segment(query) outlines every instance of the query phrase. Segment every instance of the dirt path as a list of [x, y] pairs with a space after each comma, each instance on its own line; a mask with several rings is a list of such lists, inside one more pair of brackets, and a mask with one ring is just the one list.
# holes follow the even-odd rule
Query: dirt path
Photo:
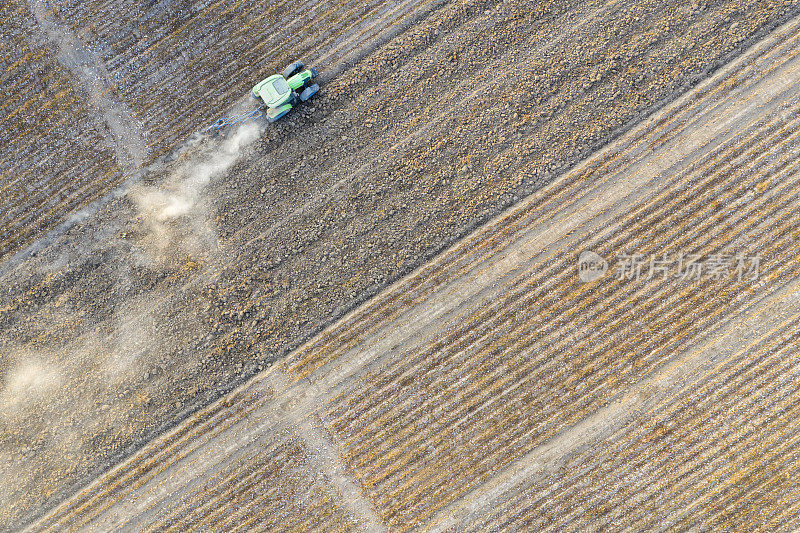
[[43, 34], [58, 50], [58, 57], [63, 66], [70, 70], [86, 92], [90, 105], [99, 112], [107, 130], [119, 165], [127, 173], [132, 173], [140, 168], [148, 157], [148, 146], [141, 133], [141, 126], [134, 118], [127, 106], [116, 101], [110, 94], [110, 77], [101, 61], [74, 35], [70, 29], [59, 25], [50, 14], [47, 0], [29, 0], [29, 6]]
[[[800, 19], [795, 19], [714, 76], [592, 157], [395, 284], [223, 399], [196, 413], [65, 502], [32, 529], [56, 530], [107, 525], [159, 529], [175, 527], [185, 515], [196, 527], [220, 527], [220, 515], [249, 518], [242, 528], [270, 519], [268, 509], [286, 508], [281, 518], [291, 525], [367, 524], [379, 520], [389, 528], [476, 529], [523, 526], [553, 530], [639, 527], [789, 529], [797, 518], [796, 452], [797, 384], [798, 263], [796, 253], [800, 175], [795, 156], [800, 146]], [[759, 276], [738, 278], [731, 266], [723, 277], [617, 277], [615, 258], [629, 252], [657, 258], [681, 252], [708, 257], [722, 253], [761, 257]], [[578, 279], [578, 255], [590, 249], [609, 261], [609, 271], [592, 282]], [[288, 448], [302, 459], [285, 459]]]

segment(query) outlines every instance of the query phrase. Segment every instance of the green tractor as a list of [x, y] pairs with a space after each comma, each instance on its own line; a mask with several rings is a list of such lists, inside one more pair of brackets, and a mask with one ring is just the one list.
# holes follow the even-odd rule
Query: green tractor
[[287, 114], [299, 102], [305, 102], [318, 92], [320, 85], [311, 82], [318, 74], [315, 68], [306, 69], [301, 61], [296, 61], [285, 68], [283, 73], [270, 76], [254, 86], [251, 92], [251, 96], [256, 99], [261, 99], [267, 106], [267, 118], [269, 122], [274, 122]]

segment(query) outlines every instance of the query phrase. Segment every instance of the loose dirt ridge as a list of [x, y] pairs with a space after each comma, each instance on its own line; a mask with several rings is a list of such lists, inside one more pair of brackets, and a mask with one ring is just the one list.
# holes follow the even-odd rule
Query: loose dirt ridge
[[[800, 236], [800, 19], [794, 19], [695, 89], [579, 165], [380, 294], [223, 399], [198, 412], [83, 489], [34, 526], [30, 530], [185, 529], [265, 530], [275, 525], [319, 529], [424, 529], [462, 531], [527, 527], [534, 530], [575, 531], [621, 529], [791, 531], [800, 527], [798, 430], [800, 287], [797, 243]], [[757, 280], [729, 274], [718, 279], [626, 278], [611, 271], [597, 280], [583, 284], [577, 273], [578, 253], [589, 249], [609, 260], [622, 253], [759, 254], [762, 268]]]

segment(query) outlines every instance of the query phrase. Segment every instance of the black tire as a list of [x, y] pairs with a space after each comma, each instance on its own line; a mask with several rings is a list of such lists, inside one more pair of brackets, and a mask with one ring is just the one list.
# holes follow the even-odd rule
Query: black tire
[[313, 95], [317, 93], [319, 89], [319, 84], [313, 84], [302, 91], [300, 95], [300, 99], [303, 103], [310, 99]]
[[302, 71], [305, 65], [300, 61], [296, 61], [285, 68], [282, 73], [283, 77], [287, 79]]

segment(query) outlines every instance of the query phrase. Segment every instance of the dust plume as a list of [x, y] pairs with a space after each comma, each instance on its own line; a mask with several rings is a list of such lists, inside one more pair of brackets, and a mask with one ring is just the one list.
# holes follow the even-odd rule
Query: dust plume
[[[64, 487], [63, 479], [79, 480], [92, 473], [85, 471], [99, 448], [108, 452], [106, 443], [136, 439], [135, 431], [179, 406], [154, 404], [154, 398], [191, 396], [193, 383], [179, 389], [175, 387], [183, 371], [207, 363], [182, 351], [213, 335], [212, 324], [195, 313], [173, 312], [172, 300], [184, 279], [172, 274], [189, 261], [211, 268], [194, 271], [194, 280], [210, 278], [221, 255], [217, 242], [213, 186], [247, 153], [247, 148], [260, 136], [260, 126], [252, 123], [240, 127], [225, 138], [203, 138], [149, 176], [118, 195], [98, 217], [88, 216], [79, 222], [60, 240], [53, 242], [15, 268], [0, 272], [0, 285], [9, 289], [0, 292], [0, 309], [9, 309], [30, 296], [35, 305], [23, 314], [6, 314], [0, 330], [0, 478], [10, 490], [0, 492], [0, 511], [14, 513], [15, 504], [41, 502], [50, 497], [47, 486]], [[69, 298], [42, 304], [47, 295], [29, 292], [25, 287], [42, 287], [70, 283]], [[11, 518], [0, 513], [0, 524]]]
[[251, 123], [242, 126], [209, 153], [192, 157], [157, 186], [137, 186], [131, 190], [130, 195], [138, 209], [138, 223], [144, 230], [139, 237], [139, 243], [152, 258], [161, 263], [177, 259], [206, 259], [216, 248], [216, 234], [209, 220], [209, 206], [203, 197], [203, 191], [213, 179], [227, 172], [240, 158], [244, 148], [258, 138], [260, 131], [258, 124]]

